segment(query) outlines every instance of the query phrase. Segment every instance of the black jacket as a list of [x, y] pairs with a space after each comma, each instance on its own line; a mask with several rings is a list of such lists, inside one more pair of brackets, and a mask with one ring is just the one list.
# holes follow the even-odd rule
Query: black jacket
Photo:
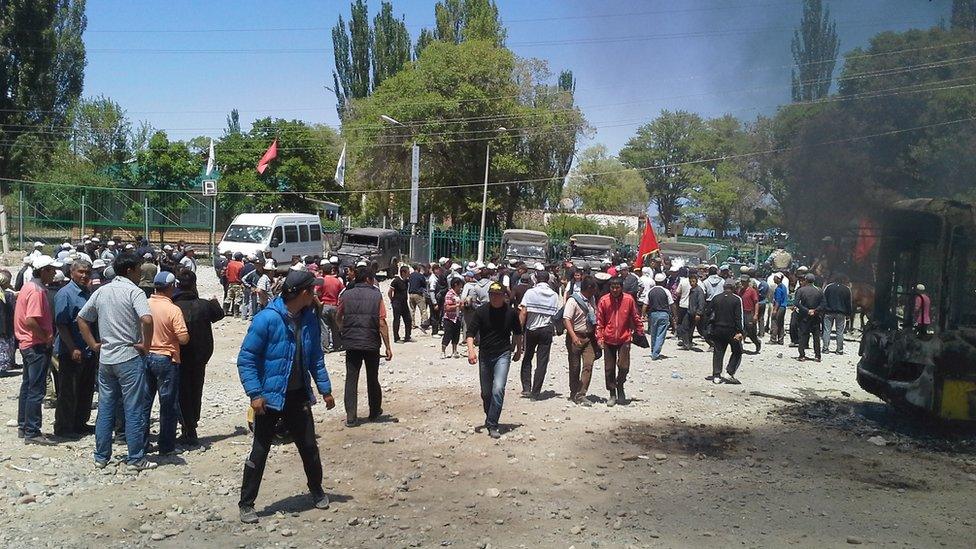
[[182, 311], [190, 339], [186, 345], [181, 345], [180, 352], [183, 363], [180, 367], [186, 367], [187, 364], [205, 365], [213, 355], [214, 343], [212, 324], [224, 318], [224, 312], [222, 306], [214, 299], [208, 300], [199, 298], [198, 293], [191, 291], [182, 291], [174, 297], [173, 301]]
[[732, 335], [744, 332], [744, 316], [741, 298], [737, 294], [723, 292], [712, 299], [711, 303], [713, 315], [712, 320], [712, 329], [716, 331], [731, 332]]
[[813, 310], [815, 315], [820, 315], [823, 311], [824, 293], [814, 285], [811, 284], [798, 288], [795, 293], [795, 302], [802, 319], [809, 315], [809, 311]]
[[848, 286], [836, 283], [831, 283], [826, 286], [823, 291], [823, 309], [824, 313], [839, 314], [843, 314], [850, 317], [853, 313], [852, 292]]
[[696, 286], [690, 290], [689, 296], [687, 314], [694, 316], [704, 315], [706, 302], [706, 296], [704, 290], [701, 286]]

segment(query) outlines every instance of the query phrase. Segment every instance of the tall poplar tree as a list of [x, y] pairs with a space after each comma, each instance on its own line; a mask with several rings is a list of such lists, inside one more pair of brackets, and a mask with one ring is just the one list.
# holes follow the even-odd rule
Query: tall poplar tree
[[795, 31], [791, 46], [795, 67], [792, 71], [792, 98], [793, 102], [817, 100], [827, 96], [831, 86], [831, 80], [839, 50], [839, 40], [836, 33], [836, 24], [831, 20], [829, 10], [823, 6], [822, 0], [804, 0], [802, 22]]

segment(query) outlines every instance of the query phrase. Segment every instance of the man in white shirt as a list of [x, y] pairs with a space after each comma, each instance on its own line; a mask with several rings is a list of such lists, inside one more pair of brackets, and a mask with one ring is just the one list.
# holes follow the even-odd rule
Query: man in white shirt
[[[525, 353], [522, 360], [521, 369], [522, 396], [537, 399], [541, 396], [541, 392], [547, 370], [552, 342], [554, 335], [553, 317], [559, 309], [559, 297], [549, 283], [549, 272], [539, 271], [535, 273], [536, 284], [526, 291], [519, 306], [519, 319], [523, 327], [525, 343]], [[534, 380], [532, 374], [532, 360], [535, 355], [536, 367]]]
[[195, 259], [195, 251], [193, 247], [187, 246], [184, 250], [184, 256], [180, 259], [179, 263], [182, 267], [195, 273], [197, 267], [197, 263]]

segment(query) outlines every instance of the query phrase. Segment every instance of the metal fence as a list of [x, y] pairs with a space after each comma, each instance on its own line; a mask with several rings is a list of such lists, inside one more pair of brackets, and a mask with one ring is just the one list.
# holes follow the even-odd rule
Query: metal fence
[[155, 245], [180, 240], [199, 245], [209, 245], [211, 241], [212, 215], [212, 199], [197, 192], [168, 192], [71, 187], [60, 185], [13, 185], [3, 201], [7, 214], [8, 236], [11, 246], [23, 249], [35, 241], [53, 244], [64, 241], [77, 242], [86, 236], [98, 233], [106, 237], [117, 237], [131, 242], [138, 235], [147, 236]]

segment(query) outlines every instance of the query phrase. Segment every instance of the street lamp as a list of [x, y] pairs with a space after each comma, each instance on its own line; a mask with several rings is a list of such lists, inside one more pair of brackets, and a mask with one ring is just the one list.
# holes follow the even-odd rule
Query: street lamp
[[[485, 245], [486, 211], [487, 199], [488, 181], [490, 161], [490, 148], [491, 138], [488, 139], [486, 149], [486, 161], [484, 182], [483, 191], [483, 198], [480, 231], [478, 246], [478, 261], [484, 263]], [[507, 131], [506, 127], [498, 127], [495, 131], [499, 133]]]
[[390, 116], [384, 114], [380, 115], [381, 120], [382, 120], [391, 124], [399, 126], [403, 126], [405, 125]]

